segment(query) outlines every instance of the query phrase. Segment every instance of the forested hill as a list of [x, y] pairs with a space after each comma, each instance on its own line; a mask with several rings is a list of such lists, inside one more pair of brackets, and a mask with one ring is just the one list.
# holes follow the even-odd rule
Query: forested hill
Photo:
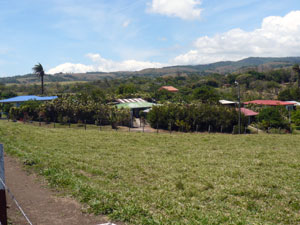
[[[224, 61], [210, 64], [200, 65], [176, 66], [167, 67], [158, 69], [145, 69], [140, 71], [132, 72], [114, 72], [108, 73], [98, 72], [82, 73], [58, 74], [45, 76], [45, 82], [52, 82], [75, 81], [93, 81], [106, 78], [108, 79], [121, 77], [140, 76], [171, 76], [181, 74], [190, 74], [195, 73], [203, 75], [214, 73], [224, 74], [229, 73], [241, 73], [250, 69], [255, 70], [259, 72], [264, 72], [279, 68], [285, 68], [290, 67], [296, 63], [300, 64], [300, 57], [269, 58], [254, 57], [250, 57], [239, 61]], [[39, 78], [33, 74], [29, 74], [25, 75], [22, 75], [4, 78], [0, 78], [0, 83], [17, 83], [22, 84], [39, 82]]]

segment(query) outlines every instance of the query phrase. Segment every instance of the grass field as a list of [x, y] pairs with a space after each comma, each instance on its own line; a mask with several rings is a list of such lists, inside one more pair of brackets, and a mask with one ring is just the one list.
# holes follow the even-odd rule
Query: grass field
[[184, 134], [150, 134], [108, 131], [70, 129], [66, 128], [57, 129], [31, 126], [1, 120], [0, 125], [0, 140], [3, 144], [7, 153], [18, 157], [48, 180], [50, 185], [63, 190], [87, 205], [91, 212], [109, 215], [113, 219], [123, 221], [128, 224], [300, 224], [300, 135], [264, 135]]

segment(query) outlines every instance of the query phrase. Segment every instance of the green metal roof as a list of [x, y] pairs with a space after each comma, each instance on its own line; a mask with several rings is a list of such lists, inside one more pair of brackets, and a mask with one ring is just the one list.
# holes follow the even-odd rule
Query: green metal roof
[[129, 103], [125, 103], [117, 104], [117, 108], [127, 108], [131, 109], [146, 108], [150, 108], [154, 105], [155, 105], [154, 103], [146, 102], [133, 102]]

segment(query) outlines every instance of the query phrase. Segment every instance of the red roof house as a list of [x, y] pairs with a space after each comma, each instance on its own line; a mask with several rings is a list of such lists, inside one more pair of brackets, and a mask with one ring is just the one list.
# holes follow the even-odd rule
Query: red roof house
[[260, 105], [271, 106], [292, 106], [296, 104], [294, 103], [281, 101], [275, 100], [254, 100], [252, 101], [244, 102], [245, 105], [252, 104]]
[[162, 87], [158, 89], [160, 90], [166, 90], [170, 92], [178, 92], [179, 90], [172, 86], [162, 86]]

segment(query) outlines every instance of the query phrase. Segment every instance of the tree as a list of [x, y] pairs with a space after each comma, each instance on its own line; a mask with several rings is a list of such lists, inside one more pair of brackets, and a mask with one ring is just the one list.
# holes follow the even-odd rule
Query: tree
[[203, 103], [215, 103], [219, 100], [219, 96], [218, 92], [214, 89], [208, 86], [204, 86], [194, 89], [193, 93], [193, 97], [195, 100], [199, 100]]
[[35, 65], [32, 69], [37, 76], [40, 77], [41, 81], [41, 92], [43, 96], [44, 93], [44, 79], [45, 73], [43, 67], [40, 63], [39, 63]]
[[263, 128], [268, 129], [269, 127], [274, 128], [288, 128], [288, 123], [284, 117], [280, 112], [280, 108], [278, 107], [269, 107], [261, 110], [257, 118], [258, 120], [261, 124]]
[[293, 67], [293, 71], [297, 73], [298, 85], [298, 89], [300, 89], [300, 68], [299, 64], [295, 64]]

